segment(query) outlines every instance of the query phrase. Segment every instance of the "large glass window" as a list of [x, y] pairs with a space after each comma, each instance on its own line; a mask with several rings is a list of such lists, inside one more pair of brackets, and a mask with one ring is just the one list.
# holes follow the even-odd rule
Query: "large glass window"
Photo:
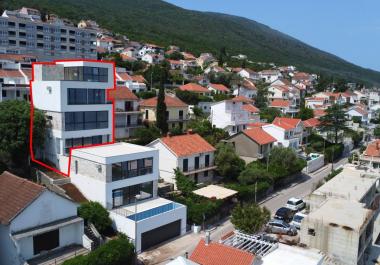
[[114, 163], [112, 166], [112, 181], [116, 181], [124, 179], [129, 178], [135, 177], [152, 173], [153, 169], [153, 159], [151, 156], [150, 158], [146, 158], [142, 159], [127, 161], [119, 163]]
[[65, 115], [65, 131], [87, 130], [92, 129], [101, 129], [108, 128], [108, 112], [106, 111], [90, 111], [86, 112], [66, 112]]
[[152, 197], [153, 195], [153, 182], [147, 182], [135, 185], [126, 187], [121, 189], [113, 190], [112, 194], [113, 198], [113, 207], [118, 207], [123, 205], [127, 205], [135, 202], [136, 198], [135, 200], [136, 195], [141, 195], [141, 199], [140, 200], [148, 199]]
[[78, 67], [65, 67], [64, 74], [65, 72], [65, 80], [68, 81], [79, 81], [98, 82], [108, 82], [108, 70], [107, 68], [95, 67], [90, 67], [86, 66], [82, 67], [76, 66]]
[[68, 88], [68, 104], [71, 105], [95, 104], [104, 104], [106, 103], [105, 94], [105, 90], [103, 89], [92, 89], [72, 88]]
[[66, 139], [65, 142], [65, 154], [69, 154], [69, 149], [73, 147], [88, 146], [96, 144], [102, 144], [103, 142], [103, 137], [102, 135], [98, 135], [96, 136], [89, 137], [85, 137]]

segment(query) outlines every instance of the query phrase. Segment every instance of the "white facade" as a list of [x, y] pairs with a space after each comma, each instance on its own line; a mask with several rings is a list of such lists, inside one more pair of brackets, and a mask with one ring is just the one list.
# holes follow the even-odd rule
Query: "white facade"
[[346, 113], [348, 117], [348, 118], [352, 120], [353, 117], [360, 117], [362, 123], [368, 123], [369, 119], [368, 118], [368, 112], [367, 112], [363, 110], [358, 111], [356, 106], [347, 111]]
[[284, 147], [289, 147], [294, 149], [297, 150], [299, 149], [302, 143], [302, 136], [303, 130], [302, 126], [298, 127], [294, 129], [286, 130], [283, 128], [273, 124], [263, 125], [262, 129], [268, 133], [272, 136], [277, 139], [276, 145]]
[[[42, 159], [48, 160], [54, 164], [61, 170], [67, 170], [69, 149], [72, 147], [104, 143], [112, 141], [112, 104], [108, 104], [106, 90], [113, 87], [113, 65], [109, 63], [101, 63], [78, 61], [71, 62], [60, 62], [53, 65], [35, 65], [34, 69], [35, 79], [32, 85], [34, 107], [44, 111], [51, 125], [51, 128], [48, 133], [45, 149], [42, 154]], [[92, 73], [91, 75], [82, 76], [81, 71], [88, 71]], [[79, 79], [84, 81], [74, 80], [69, 79]]]
[[74, 203], [46, 189], [41, 195], [29, 205], [18, 215], [13, 219], [9, 225], [0, 225], [0, 240], [1, 244], [0, 255], [0, 264], [5, 265], [11, 265], [24, 264], [24, 261], [37, 257], [42, 253], [37, 253], [34, 248], [34, 238], [42, 234], [53, 231], [57, 231], [59, 240], [57, 245], [53, 250], [72, 245], [82, 245], [84, 232], [84, 224], [82, 218], [77, 217], [77, 205]]
[[[175, 222], [180, 222], [180, 226], [177, 235], [183, 235], [186, 231], [186, 207], [182, 205], [158, 197], [157, 193], [159, 153], [157, 149], [124, 143], [118, 143], [106, 145], [73, 150], [71, 169], [71, 180], [88, 199], [94, 201], [98, 202], [108, 209], [115, 228], [119, 231], [124, 233], [129, 237], [138, 242], [136, 248], [139, 253], [146, 248], [147, 244], [144, 240], [144, 233], [149, 233], [153, 230]], [[141, 195], [141, 197], [136, 205], [136, 195]]]
[[211, 106], [210, 120], [212, 125], [225, 130], [231, 135], [241, 131], [247, 128], [247, 124], [250, 122], [249, 117], [249, 113], [242, 109], [243, 102], [230, 100], [226, 100], [216, 103]]
[[233, 95], [238, 96], [244, 96], [244, 97], [252, 99], [253, 98], [257, 95], [257, 90], [251, 89], [252, 88], [247, 88], [243, 86], [240, 86], [233, 89]]

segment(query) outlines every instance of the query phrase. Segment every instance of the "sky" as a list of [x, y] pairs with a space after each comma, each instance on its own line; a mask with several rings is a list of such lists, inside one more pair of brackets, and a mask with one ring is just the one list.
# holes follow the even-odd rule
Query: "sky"
[[380, 71], [380, 0], [290, 0], [286, 1], [282, 0], [167, 0], [165, 1], [184, 8], [193, 10], [217, 12], [235, 15], [245, 17], [267, 25], [274, 29], [278, 30], [322, 50], [329, 52], [358, 65]]

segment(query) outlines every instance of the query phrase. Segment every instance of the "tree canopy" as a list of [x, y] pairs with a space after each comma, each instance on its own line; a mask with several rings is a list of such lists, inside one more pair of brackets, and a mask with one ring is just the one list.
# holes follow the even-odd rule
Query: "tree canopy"
[[240, 158], [236, 153], [232, 145], [228, 143], [218, 143], [215, 155], [215, 164], [217, 168], [218, 173], [227, 180], [236, 180], [240, 173], [245, 167], [245, 161]]
[[260, 231], [263, 226], [270, 220], [270, 212], [266, 207], [262, 208], [258, 205], [253, 203], [251, 204], [247, 204], [243, 206], [239, 205], [233, 209], [232, 214], [231, 221], [235, 228], [243, 232], [250, 234], [254, 234]]
[[157, 103], [156, 120], [156, 124], [157, 128], [159, 128], [162, 134], [166, 134], [168, 131], [168, 126], [167, 107], [165, 101], [165, 90], [163, 86], [161, 86], [159, 90], [158, 96], [157, 99]]
[[86, 203], [82, 203], [78, 209], [78, 215], [87, 221], [93, 223], [96, 228], [99, 232], [103, 234], [108, 231], [111, 227], [112, 226], [112, 222], [110, 218], [109, 219], [109, 214], [108, 212], [100, 203], [96, 202], [84, 202]]
[[347, 116], [345, 112], [340, 105], [336, 104], [334, 104], [326, 110], [326, 115], [321, 117], [320, 120], [321, 121], [320, 130], [324, 132], [329, 132], [333, 134], [334, 136], [334, 143], [338, 143], [339, 139], [339, 135], [340, 133], [348, 131], [348, 126], [347, 128], [346, 122], [348, 121]]

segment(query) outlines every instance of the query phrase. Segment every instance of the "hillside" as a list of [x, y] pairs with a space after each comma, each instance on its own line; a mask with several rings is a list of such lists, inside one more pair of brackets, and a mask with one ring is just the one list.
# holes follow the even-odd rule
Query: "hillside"
[[372, 84], [380, 84], [380, 72], [362, 68], [335, 56], [312, 47], [291, 37], [252, 20], [240, 17], [216, 13], [191, 11], [183, 9], [159, 0], [33, 0], [1, 0], [0, 9], [15, 9], [25, 6], [37, 8], [46, 12], [52, 12], [75, 21], [82, 19], [92, 19], [97, 21], [101, 26], [126, 35], [133, 40], [145, 41], [164, 45], [175, 44], [186, 50], [196, 53], [211, 51], [217, 54], [221, 47], [225, 46], [230, 54], [246, 54], [251, 59], [257, 61], [274, 62], [278, 64], [292, 64], [304, 70], [339, 76], [354, 81], [359, 81]]

